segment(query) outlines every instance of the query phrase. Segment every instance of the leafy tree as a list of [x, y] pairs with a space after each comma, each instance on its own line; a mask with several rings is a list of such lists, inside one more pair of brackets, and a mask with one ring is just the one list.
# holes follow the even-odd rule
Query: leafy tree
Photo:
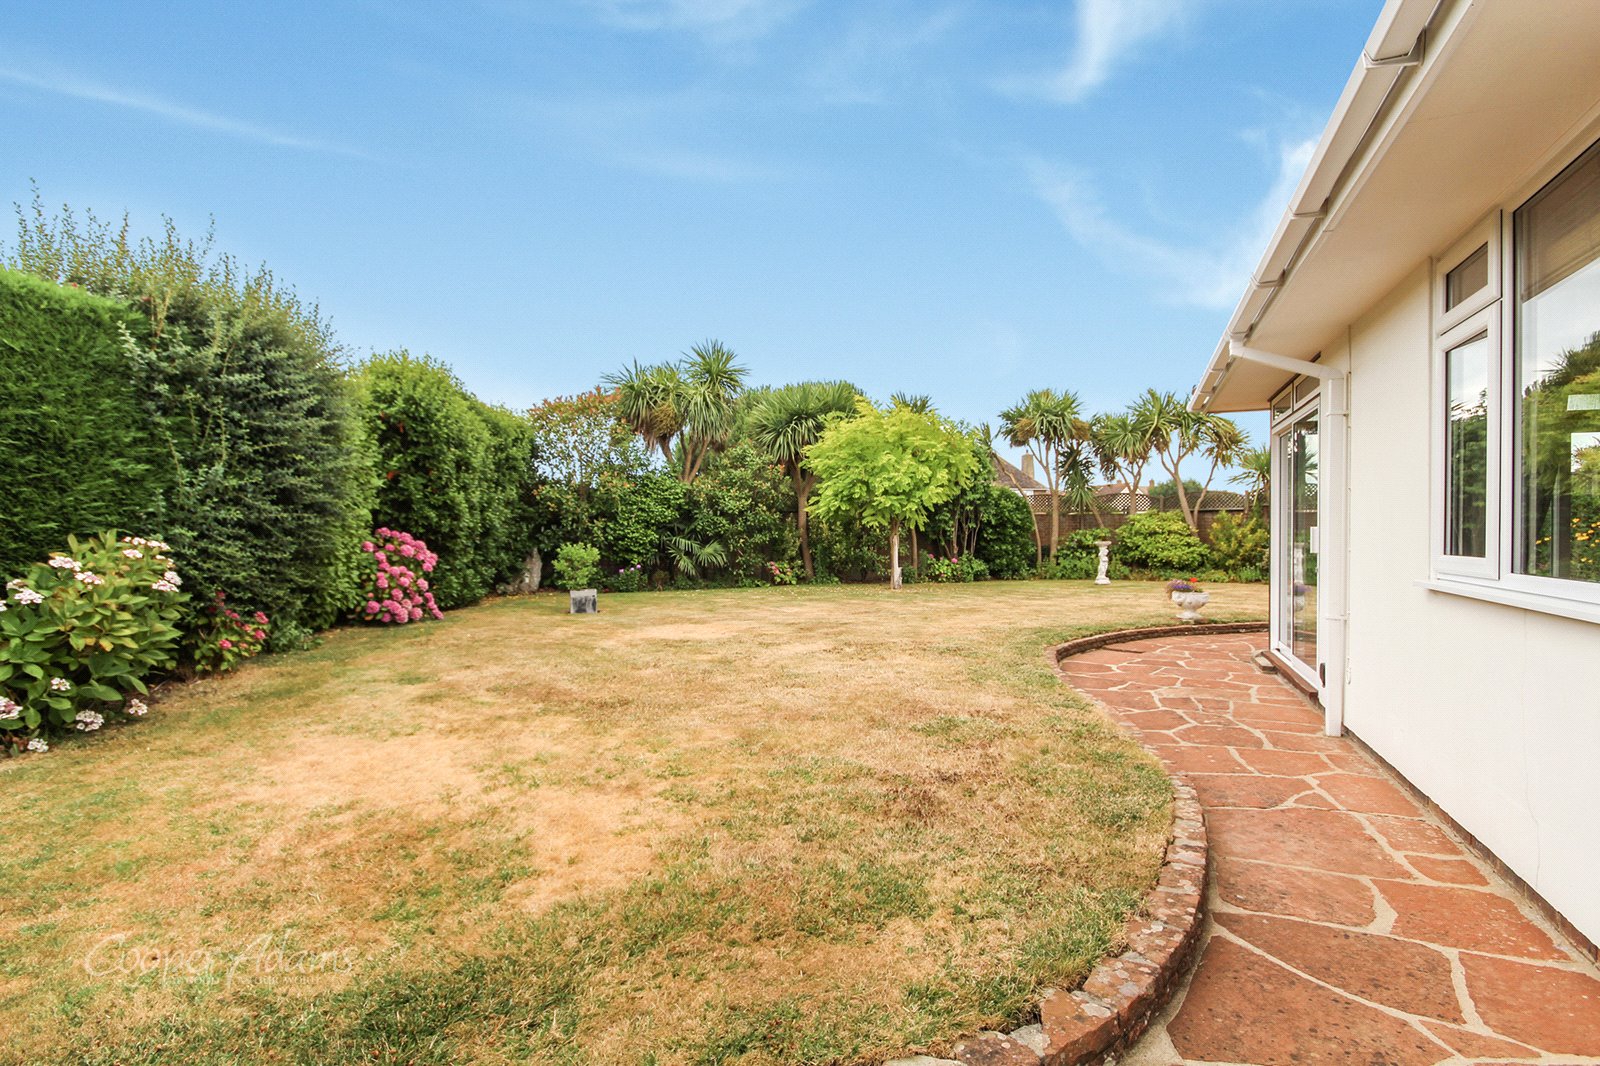
[[678, 362], [645, 366], [635, 362], [631, 367], [604, 380], [616, 389], [621, 417], [651, 448], [659, 450], [685, 483], [695, 480], [708, 455], [727, 446], [739, 413], [738, 401], [748, 371], [736, 362], [736, 354], [714, 339], [695, 346]]
[[1062, 476], [1059, 460], [1060, 453], [1076, 438], [1082, 437], [1088, 431], [1079, 413], [1079, 398], [1072, 392], [1043, 389], [1029, 392], [1020, 403], [1003, 411], [1000, 416], [1003, 431], [1011, 446], [1028, 448], [1045, 476], [1050, 499], [1051, 516], [1050, 555], [1054, 557], [1060, 534], [1060, 491]]
[[856, 418], [834, 422], [807, 452], [807, 461], [819, 479], [815, 513], [825, 520], [855, 515], [868, 528], [889, 531], [891, 588], [900, 589], [899, 543], [902, 527], [924, 523], [931, 510], [954, 496], [977, 475], [980, 464], [970, 437], [945, 418], [903, 406], [882, 410], [863, 399], [858, 401]]
[[805, 461], [806, 450], [820, 439], [830, 419], [846, 417], [854, 411], [857, 389], [845, 381], [831, 382], [804, 382], [769, 391], [749, 412], [747, 424], [751, 439], [781, 464], [793, 483], [796, 505], [796, 526], [804, 570], [808, 579], [815, 576], [808, 532], [808, 504], [817, 477]]
[[617, 394], [597, 389], [575, 396], [549, 398], [527, 411], [532, 437], [532, 458], [534, 473], [543, 480], [563, 483], [586, 493], [596, 487], [603, 472], [635, 473], [646, 469], [649, 461], [641, 442], [621, 419]]

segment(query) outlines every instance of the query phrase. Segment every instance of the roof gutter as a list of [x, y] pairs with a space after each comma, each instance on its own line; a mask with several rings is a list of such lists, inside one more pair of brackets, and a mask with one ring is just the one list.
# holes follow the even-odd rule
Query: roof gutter
[[1389, 108], [1397, 86], [1408, 70], [1420, 65], [1426, 56], [1427, 29], [1442, 0], [1388, 0], [1366, 45], [1361, 60], [1348, 81], [1306, 171], [1255, 272], [1250, 285], [1235, 310], [1204, 375], [1190, 397], [1190, 409], [1207, 411], [1236, 361], [1235, 345], [1246, 346], [1256, 327], [1290, 277], [1301, 256], [1326, 223], [1329, 206], [1349, 174], [1352, 164]]

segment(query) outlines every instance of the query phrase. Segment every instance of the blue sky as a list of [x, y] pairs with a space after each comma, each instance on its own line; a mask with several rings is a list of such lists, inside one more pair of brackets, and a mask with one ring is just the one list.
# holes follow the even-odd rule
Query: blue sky
[[896, 390], [929, 393], [947, 415], [983, 422], [1033, 387], [1073, 388], [1092, 410], [1119, 408], [1149, 384], [1186, 392], [1205, 362], [1381, 7], [1380, 0], [848, 0], [281, 0], [272, 4], [15, 1], [0, 14], [0, 201], [28, 200], [33, 179], [46, 197], [154, 229], [163, 213], [197, 236], [214, 215], [220, 248], [266, 264], [321, 306], [352, 353], [402, 346], [443, 357], [482, 398], [516, 407], [587, 388], [628, 360], [663, 360], [710, 336], [737, 349], [758, 383], [845, 376], [881, 399]]

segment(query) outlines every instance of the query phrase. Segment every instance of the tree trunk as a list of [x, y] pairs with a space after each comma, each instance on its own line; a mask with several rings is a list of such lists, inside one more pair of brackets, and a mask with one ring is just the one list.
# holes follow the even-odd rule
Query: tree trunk
[[1198, 533], [1198, 525], [1197, 516], [1190, 508], [1185, 487], [1180, 477], [1175, 476], [1174, 481], [1182, 514], [1190, 528]]
[[898, 519], [893, 519], [890, 525], [890, 552], [891, 556], [890, 579], [890, 586], [893, 591], [902, 588], [901, 571], [899, 560], [899, 544], [900, 532]]
[[1046, 471], [1048, 488], [1050, 496], [1051, 514], [1050, 558], [1054, 561], [1058, 550], [1060, 518], [1060, 501], [1059, 497], [1060, 473], [1055, 467], [1053, 450], [1046, 448], [1040, 460]]
[[810, 488], [808, 479], [802, 475], [797, 464], [791, 471], [796, 497], [797, 532], [801, 551], [805, 576], [809, 580], [814, 578], [813, 562], [808, 537], [808, 513], [807, 500]]
[[920, 551], [919, 546], [918, 531], [916, 527], [912, 526], [910, 530], [911, 538], [911, 547], [913, 558], [913, 571], [920, 576]]

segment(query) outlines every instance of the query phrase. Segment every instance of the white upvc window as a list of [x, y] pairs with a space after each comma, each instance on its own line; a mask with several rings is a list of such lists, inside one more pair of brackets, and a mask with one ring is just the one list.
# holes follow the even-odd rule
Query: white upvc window
[[1600, 147], [1598, 143], [1505, 212], [1496, 211], [1435, 262], [1433, 367], [1432, 588], [1600, 622]]

